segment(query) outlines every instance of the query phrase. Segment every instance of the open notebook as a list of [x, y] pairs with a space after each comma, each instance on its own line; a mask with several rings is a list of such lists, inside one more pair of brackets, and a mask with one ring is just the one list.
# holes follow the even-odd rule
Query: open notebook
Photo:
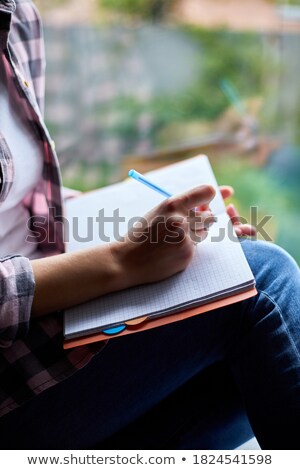
[[[157, 318], [164, 318], [163, 323], [174, 321], [178, 312], [185, 312], [186, 316], [207, 310], [219, 306], [237, 301], [255, 294], [255, 280], [227, 215], [224, 203], [207, 157], [200, 156], [147, 173], [149, 179], [171, 193], [176, 194], [201, 184], [212, 184], [218, 192], [210, 207], [219, 220], [211, 227], [207, 240], [197, 245], [195, 257], [186, 270], [170, 278], [160, 282], [131, 288], [120, 292], [110, 294], [67, 310], [64, 316], [64, 333], [66, 341], [85, 336], [87, 342], [93, 339], [92, 335], [98, 334], [94, 339], [104, 339], [103, 331], [118, 326], [127, 327], [138, 324], [140, 320], [158, 326]], [[112, 239], [127, 232], [128, 220], [134, 217], [143, 215], [150, 209], [163, 200], [162, 196], [135, 181], [126, 181], [82, 196], [67, 203], [67, 217], [69, 221], [69, 231], [70, 239], [67, 245], [67, 251], [74, 251], [105, 242], [99, 238], [99, 227], [95, 220], [100, 210], [104, 208], [104, 215], [109, 218], [117, 208], [121, 217], [125, 217], [125, 222], [121, 223], [117, 231], [110, 221], [104, 225], [105, 237]], [[216, 302], [222, 299], [226, 299], [225, 303]], [[69, 341], [70, 346], [78, 343]], [[183, 318], [181, 313], [176, 319]]]

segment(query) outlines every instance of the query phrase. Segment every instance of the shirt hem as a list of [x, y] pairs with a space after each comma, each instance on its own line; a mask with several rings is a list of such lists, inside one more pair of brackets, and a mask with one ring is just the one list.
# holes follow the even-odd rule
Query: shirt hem
[[[103, 345], [102, 349], [94, 352], [90, 351], [82, 358], [75, 364], [72, 365], [72, 367], [67, 368], [62, 372], [56, 376], [42, 383], [31, 389], [32, 392], [37, 396], [44, 391], [60, 383], [65, 379], [69, 378], [77, 372], [78, 372], [90, 362], [92, 358], [103, 350], [108, 341]], [[35, 397], [33, 397], [20, 403], [18, 403], [12, 400], [4, 406], [0, 408], [0, 418], [5, 415], [11, 411], [20, 407]]]

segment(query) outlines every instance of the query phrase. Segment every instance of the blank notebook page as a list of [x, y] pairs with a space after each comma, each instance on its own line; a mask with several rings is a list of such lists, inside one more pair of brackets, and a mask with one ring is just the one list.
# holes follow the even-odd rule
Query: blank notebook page
[[[127, 320], [133, 319], [141, 316], [155, 314], [160, 315], [181, 310], [233, 294], [238, 290], [240, 292], [243, 286], [249, 286], [254, 284], [253, 275], [244, 256], [241, 246], [233, 233], [228, 238], [228, 230], [231, 226], [227, 213], [218, 215], [218, 222], [211, 228], [209, 237], [203, 242], [197, 245], [195, 256], [186, 270], [166, 280], [156, 283], [132, 288], [119, 292], [107, 295], [95, 300], [75, 307], [67, 311], [65, 317], [65, 337], [70, 338], [100, 331], [109, 326], [120, 324]], [[222, 235], [222, 241], [215, 241]]]

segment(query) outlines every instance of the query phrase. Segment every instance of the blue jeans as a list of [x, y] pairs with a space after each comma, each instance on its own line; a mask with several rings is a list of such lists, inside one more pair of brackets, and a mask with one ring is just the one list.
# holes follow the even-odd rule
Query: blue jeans
[[111, 340], [102, 352], [92, 360], [89, 365], [69, 379], [44, 392], [25, 405], [0, 419], [0, 443], [1, 448], [65, 449], [94, 448], [101, 447], [101, 442], [144, 414], [190, 379], [218, 361], [224, 361], [232, 371], [237, 386], [241, 393], [252, 428], [262, 448], [275, 449], [300, 449], [300, 439], [298, 429], [300, 421], [300, 274], [298, 266], [286, 252], [272, 244], [245, 240], [242, 245], [257, 282], [258, 295], [246, 301], [176, 323], [145, 332]]

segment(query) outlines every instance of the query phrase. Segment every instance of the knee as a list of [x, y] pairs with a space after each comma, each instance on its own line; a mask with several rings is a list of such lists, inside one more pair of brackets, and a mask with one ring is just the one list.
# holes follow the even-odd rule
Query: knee
[[261, 241], [246, 241], [242, 243], [245, 254], [256, 280], [258, 290], [263, 290], [267, 291], [271, 286], [275, 286], [279, 289], [284, 286], [286, 287], [294, 282], [297, 284], [293, 287], [298, 291], [300, 288], [300, 273], [299, 268], [294, 259], [282, 248], [272, 243]]

